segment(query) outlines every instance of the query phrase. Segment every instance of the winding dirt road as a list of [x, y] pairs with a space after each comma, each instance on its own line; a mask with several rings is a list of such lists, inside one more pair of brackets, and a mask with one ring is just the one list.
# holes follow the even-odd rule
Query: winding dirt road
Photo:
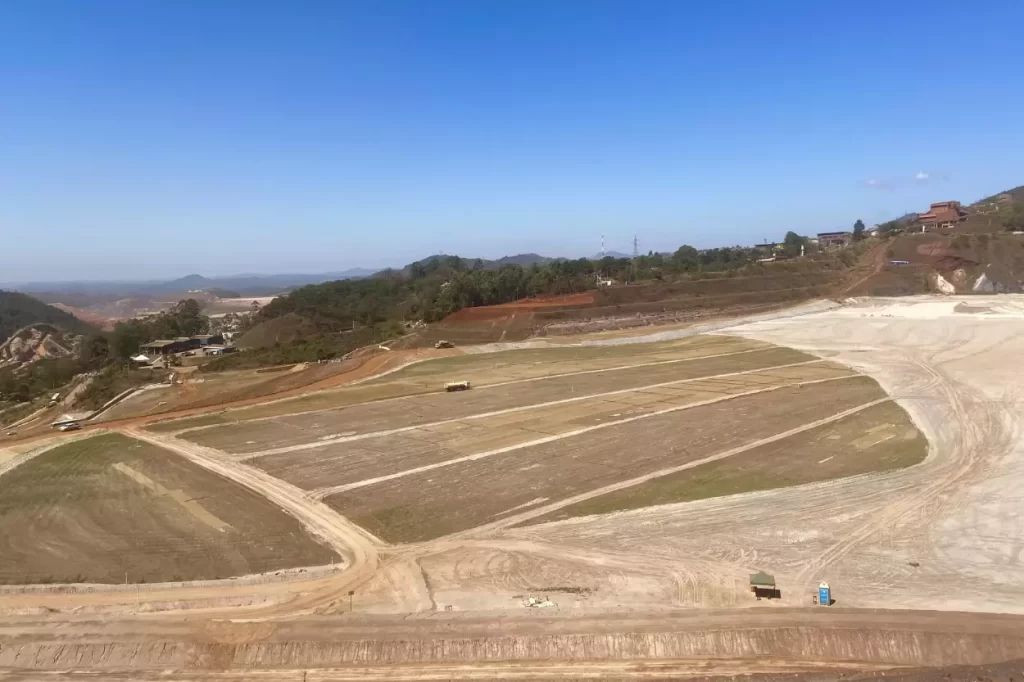
[[[378, 566], [377, 547], [381, 542], [326, 505], [310, 497], [300, 488], [240, 462], [222, 459], [216, 451], [166, 435], [157, 434], [137, 429], [124, 429], [126, 435], [170, 450], [211, 471], [247, 487], [268, 499], [299, 520], [309, 532], [318, 537], [345, 559], [344, 568], [315, 589], [300, 593], [282, 603], [247, 614], [248, 618], [265, 618], [284, 613], [295, 615], [327, 602], [339, 600], [350, 590], [372, 577]], [[166, 601], [169, 596], [163, 592], [160, 598]]]

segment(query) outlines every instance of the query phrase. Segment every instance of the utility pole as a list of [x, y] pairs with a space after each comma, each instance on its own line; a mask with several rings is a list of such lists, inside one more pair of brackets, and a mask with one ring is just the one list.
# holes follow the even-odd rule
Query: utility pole
[[638, 239], [636, 235], [634, 235], [633, 244], [632, 276], [631, 279], [635, 282], [637, 278], [637, 262], [639, 255], [639, 244]]

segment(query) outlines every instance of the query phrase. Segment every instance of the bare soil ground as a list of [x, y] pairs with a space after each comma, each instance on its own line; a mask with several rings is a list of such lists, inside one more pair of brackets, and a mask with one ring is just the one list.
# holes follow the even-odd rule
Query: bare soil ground
[[147, 582], [209, 579], [329, 563], [336, 555], [308, 536], [296, 521], [261, 497], [236, 484], [212, 474], [160, 448], [111, 433], [77, 441], [45, 452], [0, 477], [0, 581], [7, 583], [74, 582], [117, 583]]
[[[153, 406], [152, 401], [143, 401], [141, 410], [147, 414], [114, 419], [85, 425], [84, 430], [100, 430], [133, 428], [154, 422], [176, 420], [185, 425], [178, 427], [167, 427], [170, 431], [188, 427], [188, 419], [198, 418], [201, 425], [212, 418], [211, 412], [266, 403], [270, 401], [283, 401], [290, 397], [323, 391], [362, 380], [381, 373], [429, 358], [440, 357], [459, 353], [451, 350], [417, 349], [380, 355], [362, 356], [350, 360], [349, 364], [340, 363], [323, 367], [332, 367], [325, 379], [316, 373], [308, 374], [301, 372], [287, 373], [287, 380], [279, 383], [262, 382], [245, 390], [241, 396], [229, 382], [223, 384], [227, 390], [222, 393], [215, 392], [201, 400], [186, 400], [182, 403]], [[41, 425], [37, 428], [27, 429], [17, 435], [13, 440], [21, 442], [48, 438], [51, 434], [48, 427]], [[183, 392], [190, 395], [196, 384], [184, 384]]]
[[[882, 243], [876, 267], [868, 275], [853, 282], [843, 293], [854, 296], [893, 296], [923, 293], [936, 290], [931, 277], [938, 272], [961, 293], [971, 293], [982, 273], [991, 287], [988, 292], [1021, 292], [1024, 269], [1024, 241], [1018, 236], [983, 227], [979, 235], [971, 225], [962, 225], [954, 229], [935, 232], [902, 235]], [[909, 265], [892, 265], [891, 260], [907, 261]]]
[[459, 321], [482, 320], [504, 317], [513, 312], [524, 311], [533, 311], [542, 309], [592, 305], [595, 300], [595, 292], [584, 292], [584, 293], [555, 296], [540, 296], [497, 305], [472, 307], [463, 309], [448, 316], [445, 321]]
[[281, 416], [273, 419], [240, 422], [234, 425], [215, 426], [185, 433], [183, 437], [196, 443], [234, 453], [257, 452], [334, 437], [342, 437], [466, 417], [500, 410], [667, 382], [810, 361], [814, 357], [787, 349], [775, 348], [767, 350], [732, 354], [706, 359], [663, 362], [655, 365], [580, 374], [571, 372], [581, 365], [563, 368], [571, 373], [560, 377], [540, 378], [508, 384], [478, 387], [469, 391], [449, 393], [440, 392], [394, 400], [383, 400], [354, 405], [342, 409]]
[[840, 420], [719, 461], [703, 465], [566, 507], [531, 522], [541, 522], [708, 498], [785, 487], [861, 474], [889, 471], [920, 463], [927, 454], [927, 442], [910, 420], [905, 411], [896, 404], [890, 402], [873, 406]]
[[155, 422], [146, 426], [146, 430], [158, 433], [173, 433], [188, 428], [204, 427], [229, 423], [229, 420], [221, 412], [178, 420], [164, 421]]
[[169, 680], [305, 680], [599, 679], [709, 679], [763, 673], [788, 673], [785, 679], [801, 679], [792, 673], [833, 674], [810, 679], [843, 679], [860, 671], [896, 670], [921, 673], [919, 666], [982, 665], [1024, 657], [1021, 618], [952, 613], [941, 619], [933, 612], [766, 609], [759, 612], [710, 610], [653, 616], [634, 614], [568, 619], [539, 614], [529, 619], [483, 619], [470, 617], [347, 619], [302, 618], [268, 622], [131, 619], [115, 624], [92, 621], [71, 622], [57, 631], [25, 618], [6, 624], [0, 643], [0, 679], [23, 680], [62, 679]]
[[220, 406], [224, 404], [256, 397], [264, 397], [311, 385], [351, 371], [359, 362], [322, 365], [309, 365], [294, 371], [286, 371], [278, 373], [262, 373], [255, 371], [244, 371], [208, 374], [196, 371], [184, 377], [184, 383], [162, 390], [150, 392], [116, 406], [103, 415], [102, 422], [159, 414], [178, 410]]
[[447, 420], [373, 434], [346, 437], [332, 445], [319, 447], [287, 446], [275, 451], [261, 451], [253, 462], [262, 469], [306, 489], [326, 489], [359, 483], [417, 468], [464, 458], [480, 459], [490, 454], [503, 454], [517, 448], [579, 435], [585, 431], [606, 428], [695, 404], [727, 399], [735, 395], [810, 381], [824, 381], [852, 375], [844, 368], [802, 364], [794, 367], [776, 368], [723, 377], [657, 384], [635, 391], [618, 390], [592, 398], [567, 398], [559, 404], [543, 403], [535, 407], [515, 407], [461, 419]]
[[[418, 488], [393, 500], [359, 498], [369, 515], [425, 494], [426, 513], [456, 514], [443, 506], [456, 494], [471, 513], [495, 511], [467, 521], [466, 529], [425, 542], [384, 547], [304, 490], [242, 462], [243, 458], [158, 432], [138, 435], [247, 486], [316, 530], [350, 563], [337, 574], [266, 585], [203, 585], [144, 587], [137, 595], [108, 591], [51, 593], [25, 588], [0, 588], [0, 674], [106, 675], [123, 679], [443, 679], [532, 678], [671, 679], [770, 672], [832, 674], [926, 665], [980, 665], [1024, 657], [1024, 613], [1021, 411], [1024, 298], [992, 297], [850, 301], [837, 309], [745, 322], [730, 334], [790, 346], [862, 371], [878, 381], [929, 439], [928, 457], [915, 467], [518, 527], [514, 525], [557, 508], [682, 473], [668, 464], [720, 465], [755, 451], [764, 459], [793, 455], [813, 470], [835, 462], [806, 459], [826, 429], [838, 429], [843, 454], [864, 453], [882, 469], [894, 463], [874, 448], [889, 446], [845, 434], [849, 410], [812, 420], [813, 412], [840, 394], [833, 388], [859, 379], [831, 379], [832, 392], [809, 403], [795, 396], [755, 407], [723, 437], [718, 413], [693, 424], [697, 410], [734, 408], [739, 402], [813, 387], [746, 396], [577, 434], [553, 433], [559, 448], [540, 460], [522, 460], [545, 445], [524, 447], [430, 470], [397, 472], [400, 476], [347, 491], [393, 495], [393, 487], [419, 481]], [[607, 474], [613, 482], [566, 497], [574, 479], [541, 478], [531, 464]], [[449, 434], [439, 444], [476, 452], [490, 436], [474, 429], [422, 424], [410, 427]], [[755, 602], [745, 582], [756, 569], [775, 573], [782, 599]], [[831, 583], [837, 606], [811, 608], [810, 596], [821, 579]], [[652, 446], [671, 449], [657, 470], [641, 457]], [[508, 413], [491, 424], [496, 435], [521, 425]], [[528, 596], [550, 596], [551, 609], [527, 609], [522, 601]], [[687, 459], [692, 439], [718, 459]], [[158, 611], [145, 618], [127, 618], [137, 601]], [[797, 483], [806, 472], [795, 466], [772, 474]], [[729, 447], [749, 427], [769, 435]], [[639, 396], [624, 409], [646, 410], [654, 396]], [[340, 446], [306, 439], [295, 451]], [[557, 421], [588, 418], [558, 406]], [[857, 406], [866, 420], [876, 408], [871, 401]], [[649, 338], [694, 333], [683, 328]], [[684, 428], [657, 425], [680, 418]]]
[[424, 382], [433, 383], [448, 380], [455, 373], [472, 373], [479, 383], [485, 383], [490, 379], [503, 382], [510, 379], [539, 377], [566, 372], [566, 368], [579, 365], [581, 369], [597, 369], [658, 361], [703, 357], [713, 354], [773, 346], [728, 336], [695, 336], [695, 337], [648, 344], [642, 343], [613, 346], [589, 345], [566, 346], [552, 345], [539, 341], [528, 344], [509, 344], [506, 351], [490, 352], [493, 348], [502, 348], [500, 344], [480, 348], [468, 347], [463, 349], [468, 355], [452, 356], [425, 363], [415, 364], [367, 383], [380, 383], [396, 381]]
[[[782, 603], [806, 604], [814, 584], [827, 579], [841, 604], [860, 607], [894, 606], [1019, 612], [1024, 601], [1024, 573], [1020, 568], [1022, 541], [1020, 478], [1023, 470], [1018, 436], [1020, 405], [1017, 364], [1007, 362], [1021, 351], [1024, 304], [1019, 296], [857, 300], [837, 310], [740, 326], [733, 333], [781, 343], [831, 357], [876, 377], [930, 440], [929, 456], [919, 465], [881, 474], [648, 508], [505, 531], [499, 535], [503, 542], [528, 541], [531, 554], [569, 545], [581, 551], [583, 566], [610, 552], [644, 557], [644, 576], [683, 604], [743, 603], [733, 584], [755, 567], [773, 573], [784, 587]], [[640, 565], [624, 557], [623, 572], [640, 571]], [[467, 592], [474, 594], [487, 580], [481, 575]], [[492, 545], [492, 561], [499, 561], [500, 552]], [[612, 583], [605, 583], [600, 593], [613, 592]]]
[[455, 464], [441, 471], [429, 470], [327, 497], [326, 502], [378, 536], [393, 542], [416, 542], [467, 529], [536, 501], [564, 498], [667, 466], [692, 460], [782, 431], [793, 425], [830, 415], [883, 396], [876, 383], [867, 378], [853, 378], [834, 383], [782, 389], [768, 393], [743, 397], [632, 422], [483, 459]]

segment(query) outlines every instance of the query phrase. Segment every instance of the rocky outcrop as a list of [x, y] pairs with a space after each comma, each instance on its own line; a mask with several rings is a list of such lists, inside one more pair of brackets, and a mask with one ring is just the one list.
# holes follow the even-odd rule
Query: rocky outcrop
[[956, 293], [956, 286], [944, 278], [941, 273], [935, 272], [932, 276], [932, 285], [934, 290], [941, 294], [951, 295]]
[[52, 325], [40, 323], [26, 326], [18, 330], [0, 346], [0, 367], [16, 367], [44, 358], [70, 357], [74, 355], [77, 341], [76, 336]]

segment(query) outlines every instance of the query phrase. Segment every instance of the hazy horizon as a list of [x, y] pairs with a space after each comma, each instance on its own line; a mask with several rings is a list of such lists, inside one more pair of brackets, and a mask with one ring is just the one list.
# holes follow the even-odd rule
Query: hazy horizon
[[[523, 253], [580, 258], [605, 248], [631, 254], [634, 234], [643, 253], [779, 240], [787, 230], [811, 234], [884, 221], [942, 200], [972, 201], [1024, 183], [1018, 161], [1007, 151], [1024, 148], [1023, 94], [1006, 83], [1024, 59], [1017, 30], [1024, 13], [1021, 3], [856, 5], [800, 3], [781, 9], [755, 2], [697, 7], [673, 2], [308, 2], [304, 4], [75, 2], [0, 3], [0, 64], [5, 96], [0, 109], [0, 282], [174, 279], [186, 275], [314, 273], [394, 267], [440, 252], [492, 259]], [[931, 26], [948, 26], [956, 36], [956, 49], [928, 49], [908, 39]], [[998, 93], [974, 102], [971, 93]]]
[[[210, 279], [224, 279], [254, 277], [268, 277], [294, 275], [317, 275], [342, 273], [359, 270], [374, 273], [391, 268], [400, 269], [416, 261], [429, 258], [433, 255], [458, 255], [469, 263], [478, 258], [489, 261], [537, 252], [524, 251], [496, 256], [484, 256], [454, 253], [430, 254], [402, 263], [392, 263], [377, 267], [366, 267], [357, 265], [350, 267], [313, 270], [309, 269], [252, 271], [227, 271], [219, 273], [192, 271], [176, 271], [166, 276], [123, 277], [105, 276], [101, 272], [92, 277], [68, 278], [41, 278], [29, 280], [0, 280], [0, 289], [10, 285], [30, 285], [46, 283], [117, 283], [136, 284], [171, 281], [197, 275]], [[576, 255], [546, 254], [541, 253], [536, 255], [553, 258], [592, 258], [600, 255], [599, 253]], [[625, 256], [625, 252], [605, 247], [607, 255], [619, 254]]]

